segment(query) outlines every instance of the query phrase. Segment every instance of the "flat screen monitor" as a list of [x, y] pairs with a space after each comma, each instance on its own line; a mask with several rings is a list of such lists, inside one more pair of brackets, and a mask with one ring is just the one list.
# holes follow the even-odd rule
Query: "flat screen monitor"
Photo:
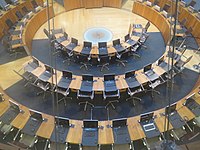
[[170, 114], [176, 111], [176, 103], [175, 103], [171, 105], [166, 107], [165, 110], [165, 114]]
[[113, 41], [113, 46], [121, 45], [120, 44], [120, 39], [117, 39]]
[[151, 113], [142, 114], [140, 117], [140, 122], [148, 122], [153, 119], [154, 113], [155, 112], [149, 112]]
[[57, 126], [58, 125], [65, 127], [69, 127], [70, 126], [69, 121], [69, 120], [70, 119], [66, 118], [55, 116], [55, 121]]
[[115, 74], [108, 74], [104, 75], [104, 81], [116, 80], [115, 79]]
[[189, 104], [194, 102], [195, 100], [194, 101], [193, 96], [196, 94], [194, 93], [192, 94], [186, 98], [186, 103], [185, 101], [184, 105], [188, 106]]
[[130, 71], [125, 73], [125, 78], [128, 78], [136, 76], [135, 75], [135, 71]]
[[127, 118], [119, 118], [121, 119], [116, 119], [112, 121], [113, 128], [123, 127], [127, 126]]
[[83, 124], [84, 128], [98, 128], [98, 120], [83, 120]]
[[35, 119], [39, 121], [43, 121], [44, 120], [41, 113], [37, 111], [30, 109], [29, 108], [30, 117]]
[[166, 57], [162, 56], [158, 61], [158, 65], [160, 65], [163, 61], [164, 63], [164, 58]]
[[84, 41], [84, 47], [91, 48], [92, 47], [92, 43], [90, 42], [88, 42]]
[[65, 39], [68, 39], [68, 35], [65, 31], [63, 34], [64, 34]]
[[45, 68], [47, 72], [54, 74], [54, 72], [53, 68], [48, 65], [45, 65]]
[[93, 76], [92, 75], [88, 75], [84, 74], [83, 76], [82, 74], [82, 80], [87, 81], [93, 81]]
[[11, 100], [9, 100], [10, 107], [16, 110], [16, 111], [20, 112], [19, 104], [18, 104], [15, 102]]
[[152, 64], [149, 64], [144, 67], [144, 72], [146, 72], [150, 70], [151, 70], [152, 66]]
[[74, 45], [78, 45], [78, 40], [72, 37], [71, 39], [71, 43], [76, 44]]
[[128, 34], [123, 38], [125, 38], [125, 42], [127, 42], [130, 38], [130, 34]]
[[63, 77], [66, 78], [72, 79], [72, 72], [66, 71], [62, 71]]
[[107, 42], [99, 42], [98, 45], [99, 48], [107, 48]]

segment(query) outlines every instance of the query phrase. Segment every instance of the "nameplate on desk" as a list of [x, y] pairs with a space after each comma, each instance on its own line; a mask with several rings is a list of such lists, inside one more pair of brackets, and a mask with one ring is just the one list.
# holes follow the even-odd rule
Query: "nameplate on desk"
[[152, 5], [152, 4], [149, 0], [148, 2], [147, 0], [146, 5], [151, 7]]
[[186, 7], [186, 5], [185, 1], [182, 0], [180, 3], [181, 6]]
[[155, 5], [154, 8], [156, 11], [160, 12], [160, 7], [157, 5]]

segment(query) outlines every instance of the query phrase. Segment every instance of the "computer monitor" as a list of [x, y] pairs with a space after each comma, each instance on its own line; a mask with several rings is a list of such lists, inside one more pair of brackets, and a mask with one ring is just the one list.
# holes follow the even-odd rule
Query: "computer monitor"
[[84, 43], [83, 47], [91, 48], [92, 46], [92, 42], [90, 42], [84, 41]]
[[99, 48], [107, 48], [107, 42], [99, 42], [98, 45]]
[[196, 94], [194, 93], [192, 94], [186, 98], [186, 100], [184, 104], [186, 106], [190, 105], [189, 104], [194, 102], [195, 100], [194, 101], [193, 96]]
[[50, 73], [54, 74], [54, 72], [53, 68], [48, 65], [45, 64], [44, 67], [45, 65], [45, 70]]
[[120, 39], [117, 39], [113, 41], [113, 46], [121, 45], [120, 44]]
[[68, 78], [71, 79], [72, 77], [72, 72], [66, 71], [62, 71], [62, 75], [64, 78]]
[[30, 109], [29, 108], [30, 117], [35, 119], [39, 121], [43, 121], [44, 120], [41, 113], [37, 111]]
[[135, 71], [130, 71], [125, 73], [125, 78], [128, 78], [136, 76], [135, 75]]
[[164, 63], [164, 60], [165, 56], [162, 56], [158, 61], [158, 65], [160, 65], [163, 61]]
[[10, 107], [19, 112], [20, 112], [19, 104], [18, 104], [15, 102], [11, 100], [9, 100]]
[[93, 75], [85, 74], [83, 75], [82, 76], [82, 80], [87, 81], [93, 81]]
[[104, 81], [116, 80], [115, 79], [115, 74], [108, 74], [104, 75]]
[[152, 66], [152, 64], [149, 64], [144, 67], [144, 72], [146, 72], [150, 70], [151, 70]]
[[98, 120], [83, 120], [83, 124], [84, 128], [98, 128]]
[[125, 42], [127, 42], [130, 38], [130, 34], [128, 34], [123, 38], [125, 38]]
[[33, 62], [35, 64], [38, 66], [39, 66], [39, 62], [38, 59], [32, 56]]
[[67, 118], [66, 118], [55, 116], [55, 121], [57, 126], [58, 125], [65, 127], [70, 127], [69, 119]]
[[114, 128], [115, 128], [127, 126], [127, 118], [122, 118], [118, 119], [114, 119], [112, 122], [113, 129]]
[[153, 119], [154, 113], [155, 112], [149, 112], [151, 113], [142, 114], [140, 117], [140, 122], [148, 122]]
[[171, 105], [166, 107], [165, 110], [165, 114], [171, 114], [175, 112], [176, 110], [176, 103], [175, 103]]
[[76, 44], [74, 45], [78, 45], [78, 40], [72, 37], [71, 39], [71, 43]]

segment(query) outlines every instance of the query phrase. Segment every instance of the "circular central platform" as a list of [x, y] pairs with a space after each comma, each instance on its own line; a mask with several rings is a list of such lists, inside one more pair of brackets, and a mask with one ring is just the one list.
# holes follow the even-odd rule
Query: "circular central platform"
[[86, 31], [84, 34], [84, 40], [91, 42], [94, 44], [97, 44], [99, 42], [108, 42], [112, 40], [113, 35], [111, 31], [105, 28], [99, 27], [98, 28], [94, 27], [96, 28], [91, 28], [87, 30]]

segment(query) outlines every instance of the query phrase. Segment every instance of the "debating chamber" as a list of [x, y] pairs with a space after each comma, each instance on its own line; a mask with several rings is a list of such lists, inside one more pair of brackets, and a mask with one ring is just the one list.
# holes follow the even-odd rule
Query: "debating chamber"
[[0, 150], [126, 150], [200, 150], [200, 0], [0, 0], [0, 137]]

